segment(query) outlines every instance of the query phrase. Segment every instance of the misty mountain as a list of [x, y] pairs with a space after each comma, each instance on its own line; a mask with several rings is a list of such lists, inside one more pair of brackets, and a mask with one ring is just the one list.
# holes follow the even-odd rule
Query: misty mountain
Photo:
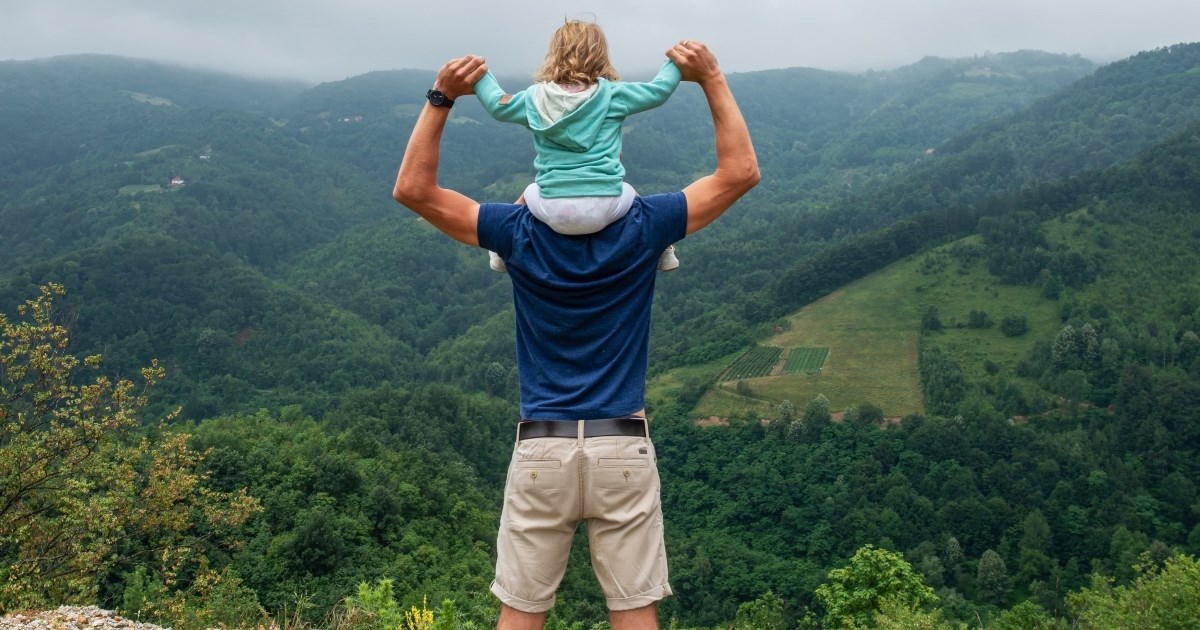
[[[676, 596], [662, 608], [683, 626], [728, 626], [748, 601], [785, 611], [789, 622], [821, 610], [814, 589], [865, 544], [893, 551], [937, 591], [947, 620], [982, 624], [1008, 614], [1049, 626], [1095, 571], [1128, 586], [1176, 552], [1200, 554], [1196, 501], [1200, 360], [1196, 180], [1200, 167], [1200, 43], [1154, 50], [1099, 68], [1078, 57], [1026, 51], [964, 59], [925, 59], [899, 70], [858, 75], [799, 68], [731, 75], [731, 84], [750, 124], [766, 180], [712, 227], [680, 243], [681, 270], [658, 278], [650, 368], [663, 382], [652, 409], [660, 458]], [[75, 355], [102, 354], [105, 374], [128, 375], [157, 357], [167, 373], [143, 416], [149, 435], [178, 406], [171, 428], [193, 430], [195, 447], [208, 450], [203, 487], [248, 490], [264, 511], [233, 534], [237, 545], [201, 544], [203, 557], [241, 579], [214, 601], [282, 614], [304, 593], [304, 621], [318, 624], [360, 586], [394, 576], [404, 606], [451, 597], [471, 622], [483, 625], [503, 465], [517, 412], [510, 288], [479, 252], [455, 243], [390, 200], [392, 181], [432, 72], [378, 72], [312, 87], [254, 82], [124, 59], [87, 56], [0, 64], [0, 299], [9, 310], [50, 281], [67, 286], [54, 316], [69, 327]], [[796, 310], [897, 262], [911, 267], [913, 294], [930, 295], [939, 278], [969, 278], [970, 296], [939, 287], [934, 309], [912, 316], [922, 412], [884, 422], [885, 401], [864, 400], [836, 422], [827, 398], [800, 399], [787, 392], [737, 394], [752, 406], [699, 427], [695, 405], [731, 358], [783, 328]], [[713, 166], [711, 123], [700, 91], [684, 84], [666, 106], [629, 120], [624, 153], [631, 183], [645, 192], [676, 189]], [[532, 143], [523, 130], [491, 121], [471, 98], [462, 99], [446, 132], [441, 182], [480, 199], [512, 199], [532, 176]], [[153, 596], [152, 540], [131, 536], [96, 587], [96, 599], [120, 607]], [[604, 614], [579, 548], [555, 613], [564, 624], [588, 624]], [[968, 330], [989, 341], [956, 351], [945, 328]], [[1040, 313], [1033, 325], [999, 310], [1017, 307]], [[1001, 305], [1000, 285], [1026, 299]]]
[[[0, 262], [8, 269], [5, 296], [17, 297], [45, 279], [64, 279], [79, 300], [82, 344], [119, 348], [137, 329], [173, 331], [154, 335], [153, 355], [174, 358], [180, 377], [193, 384], [227, 376], [246, 385], [222, 397], [249, 403], [272, 386], [266, 360], [243, 361], [274, 327], [296, 329], [286, 314], [241, 304], [195, 309], [193, 299], [149, 287], [187, 287], [194, 279], [175, 266], [149, 266], [142, 281], [108, 288], [126, 257], [158, 258], [155, 249], [202, 252], [221, 263], [201, 286], [253, 284], [268, 296], [280, 291], [358, 323], [328, 333], [357, 347], [381, 332], [402, 346], [428, 351], [442, 344], [458, 361], [435, 360], [417, 371], [482, 383], [489, 365], [512, 366], [510, 345], [472, 336], [453, 341], [473, 326], [506, 316], [509, 304], [503, 278], [485, 272], [482, 256], [438, 236], [390, 199], [391, 181], [432, 74], [419, 71], [377, 72], [296, 92], [296, 85], [264, 84], [247, 91], [244, 81], [122, 59], [86, 57], [5, 64], [2, 108], [37, 112], [39, 124], [2, 123], [13, 168], [2, 176]], [[680, 244], [688, 272], [662, 278], [657, 305], [653, 363], [670, 366], [736, 350], [775, 314], [801, 304], [770, 295], [806, 295], [786, 271], [845, 236], [945, 204], [1005, 190], [1016, 184], [1004, 171], [1004, 155], [989, 157], [996, 129], [1026, 130], [1058, 124], [1099, 143], [1119, 130], [1096, 119], [1097, 102], [1124, 102], [1132, 121], [1109, 160], [1164, 137], [1195, 115], [1191, 105], [1158, 106], [1172, 95], [1144, 86], [1194, 84], [1184, 69], [1196, 46], [1146, 53], [1082, 80], [1094, 67], [1078, 57], [1024, 51], [962, 60], [927, 59], [897, 71], [859, 75], [800, 69], [735, 74], [729, 78], [750, 125], [767, 181], [712, 228]], [[699, 90], [684, 84], [666, 106], [629, 120], [625, 156], [631, 182], [641, 190], [677, 189], [712, 164], [711, 124]], [[519, 128], [497, 124], [470, 98], [463, 98], [446, 133], [442, 183], [483, 199], [513, 198], [532, 176], [532, 143]], [[128, 313], [146, 313], [136, 328], [121, 328], [89, 315], [109, 295], [121, 294]], [[1032, 159], [1064, 149], [1043, 143], [1025, 146]], [[1077, 170], [1104, 162], [1098, 156], [1063, 159]], [[160, 325], [158, 304], [184, 310]], [[366, 384], [370, 370], [362, 369], [338, 382]], [[146, 353], [132, 351], [119, 364], [129, 369]], [[723, 311], [722, 326], [694, 326]], [[965, 162], [978, 167], [968, 176], [957, 174]]]

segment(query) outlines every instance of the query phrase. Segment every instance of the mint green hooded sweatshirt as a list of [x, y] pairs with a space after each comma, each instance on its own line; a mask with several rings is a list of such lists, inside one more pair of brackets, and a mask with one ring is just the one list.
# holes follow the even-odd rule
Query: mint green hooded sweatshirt
[[537, 155], [533, 164], [537, 170], [536, 181], [544, 198], [620, 196], [625, 172], [620, 160], [622, 146], [621, 127], [626, 117], [662, 105], [675, 90], [681, 79], [680, 70], [669, 59], [649, 83], [610, 81], [600, 77], [595, 86], [578, 95], [567, 93], [553, 83], [538, 83], [512, 96], [507, 103], [501, 104], [504, 92], [490, 71], [474, 85], [474, 90], [486, 111], [496, 120], [524, 125], [533, 133]]

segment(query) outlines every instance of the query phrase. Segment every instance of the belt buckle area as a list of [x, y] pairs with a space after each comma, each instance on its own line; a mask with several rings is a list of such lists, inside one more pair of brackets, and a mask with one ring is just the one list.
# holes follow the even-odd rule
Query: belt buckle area
[[[643, 437], [648, 436], [646, 418], [631, 416], [629, 417], [588, 420], [584, 420], [584, 438], [616, 436]], [[518, 432], [518, 441], [528, 439], [552, 437], [557, 438], [578, 438], [578, 421], [537, 420], [533, 421], [524, 420], [519, 423]]]

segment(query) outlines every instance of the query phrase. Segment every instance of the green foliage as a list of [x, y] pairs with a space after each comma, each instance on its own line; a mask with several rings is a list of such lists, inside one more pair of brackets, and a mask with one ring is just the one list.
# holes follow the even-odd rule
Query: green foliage
[[938, 346], [933, 346], [922, 351], [920, 369], [922, 387], [925, 395], [926, 408], [935, 413], [946, 415], [953, 413], [959, 403], [965, 398], [967, 385], [966, 380], [957, 361]]
[[1028, 331], [1029, 327], [1027, 319], [1023, 316], [1019, 315], [1005, 315], [1001, 322], [1000, 329], [1007, 337], [1018, 337], [1024, 334]]
[[220, 540], [258, 510], [258, 504], [242, 490], [221, 493], [208, 487], [201, 466], [204, 455], [187, 447], [187, 434], [170, 433], [139, 437], [137, 415], [147, 402], [148, 389], [164, 376], [156, 362], [141, 371], [142, 390], [125, 378], [114, 382], [101, 375], [87, 380], [83, 370], [97, 370], [101, 360], [97, 355], [81, 360], [68, 352], [68, 329], [57, 322], [54, 300], [65, 292], [60, 285], [43, 286], [38, 297], [17, 308], [22, 321], [10, 321], [0, 313], [0, 579], [0, 610], [92, 599], [110, 570], [135, 564], [138, 584], [129, 599], [140, 607], [151, 599], [163, 603], [153, 614], [178, 616], [189, 599], [221, 584], [224, 576], [210, 570], [199, 543], [207, 539]]
[[913, 608], [939, 601], [932, 588], [924, 584], [921, 576], [913, 572], [911, 567], [900, 554], [866, 545], [856, 552], [846, 567], [831, 570], [825, 583], [816, 589], [815, 594], [825, 609], [825, 625], [832, 628], [851, 628], [869, 623], [874, 613], [880, 610], [885, 602], [890, 602], [893, 607]]
[[778, 417], [778, 421], [782, 423], [787, 423], [793, 421], [795, 414], [795, 407], [789, 400], [785, 400], [777, 407]]
[[921, 331], [924, 333], [941, 331], [944, 327], [939, 317], [938, 310], [935, 305], [930, 305], [926, 310], [921, 321]]
[[1056, 620], [1048, 615], [1041, 607], [1030, 601], [1024, 601], [1000, 614], [990, 626], [996, 630], [1057, 630], [1068, 627], [1065, 620]]
[[348, 597], [346, 602], [347, 616], [353, 619], [353, 626], [367, 630], [389, 630], [403, 627], [405, 620], [405, 612], [394, 599], [392, 579], [381, 579], [373, 586], [365, 582], [359, 583], [356, 595]]
[[865, 627], [880, 630], [956, 630], [967, 627], [963, 624], [952, 624], [944, 621], [940, 610], [925, 611], [919, 606], [905, 601], [901, 598], [892, 597], [882, 600], [873, 616], [871, 624], [864, 626], [853, 625], [854, 628]]
[[985, 311], [972, 309], [969, 315], [967, 326], [973, 329], [985, 329], [993, 326], [994, 322]]
[[784, 601], [772, 592], [768, 591], [754, 601], [743, 604], [739, 607], [733, 624], [731, 628], [737, 630], [784, 630], [785, 626], [783, 610], [784, 610]]
[[1081, 629], [1126, 629], [1145, 628], [1182, 629], [1194, 626], [1196, 619], [1200, 619], [1200, 562], [1189, 556], [1177, 556], [1167, 560], [1161, 569], [1151, 566], [1143, 566], [1137, 579], [1132, 584], [1113, 587], [1112, 579], [1094, 574], [1090, 587], [1067, 596], [1067, 604]]
[[978, 563], [977, 575], [976, 580], [982, 596], [988, 602], [1002, 605], [1006, 603], [1011, 590], [1011, 583], [1007, 567], [1002, 557], [993, 550], [989, 549], [984, 551]]

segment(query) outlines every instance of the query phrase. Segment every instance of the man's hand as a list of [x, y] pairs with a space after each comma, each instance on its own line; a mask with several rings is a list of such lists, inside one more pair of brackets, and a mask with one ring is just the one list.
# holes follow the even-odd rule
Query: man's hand
[[685, 39], [665, 53], [680, 70], [682, 80], [698, 83], [708, 102], [713, 119], [717, 159], [716, 168], [712, 174], [701, 178], [683, 190], [687, 203], [688, 220], [686, 232], [690, 234], [706, 226], [718, 217], [761, 180], [761, 176], [747, 126], [715, 57], [704, 44]]
[[461, 96], [473, 94], [475, 84], [488, 70], [484, 57], [469, 55], [464, 57], [453, 59], [442, 66], [438, 73], [433, 88], [441, 91], [451, 99], [456, 99]]
[[[393, 198], [454, 239], [472, 246], [478, 245], [477, 223], [479, 204], [454, 190], [441, 188], [437, 182], [442, 134], [449, 115], [446, 107], [425, 106], [416, 122], [403, 157], [393, 190]], [[481, 57], [472, 55], [448, 61], [439, 71], [433, 87], [443, 92], [450, 100], [473, 92], [473, 86], [487, 71], [485, 60]]]
[[682, 80], [694, 82], [702, 84], [709, 80], [723, 76], [715, 56], [703, 43], [690, 40], [684, 40], [666, 51], [666, 55], [674, 62], [681, 72]]

